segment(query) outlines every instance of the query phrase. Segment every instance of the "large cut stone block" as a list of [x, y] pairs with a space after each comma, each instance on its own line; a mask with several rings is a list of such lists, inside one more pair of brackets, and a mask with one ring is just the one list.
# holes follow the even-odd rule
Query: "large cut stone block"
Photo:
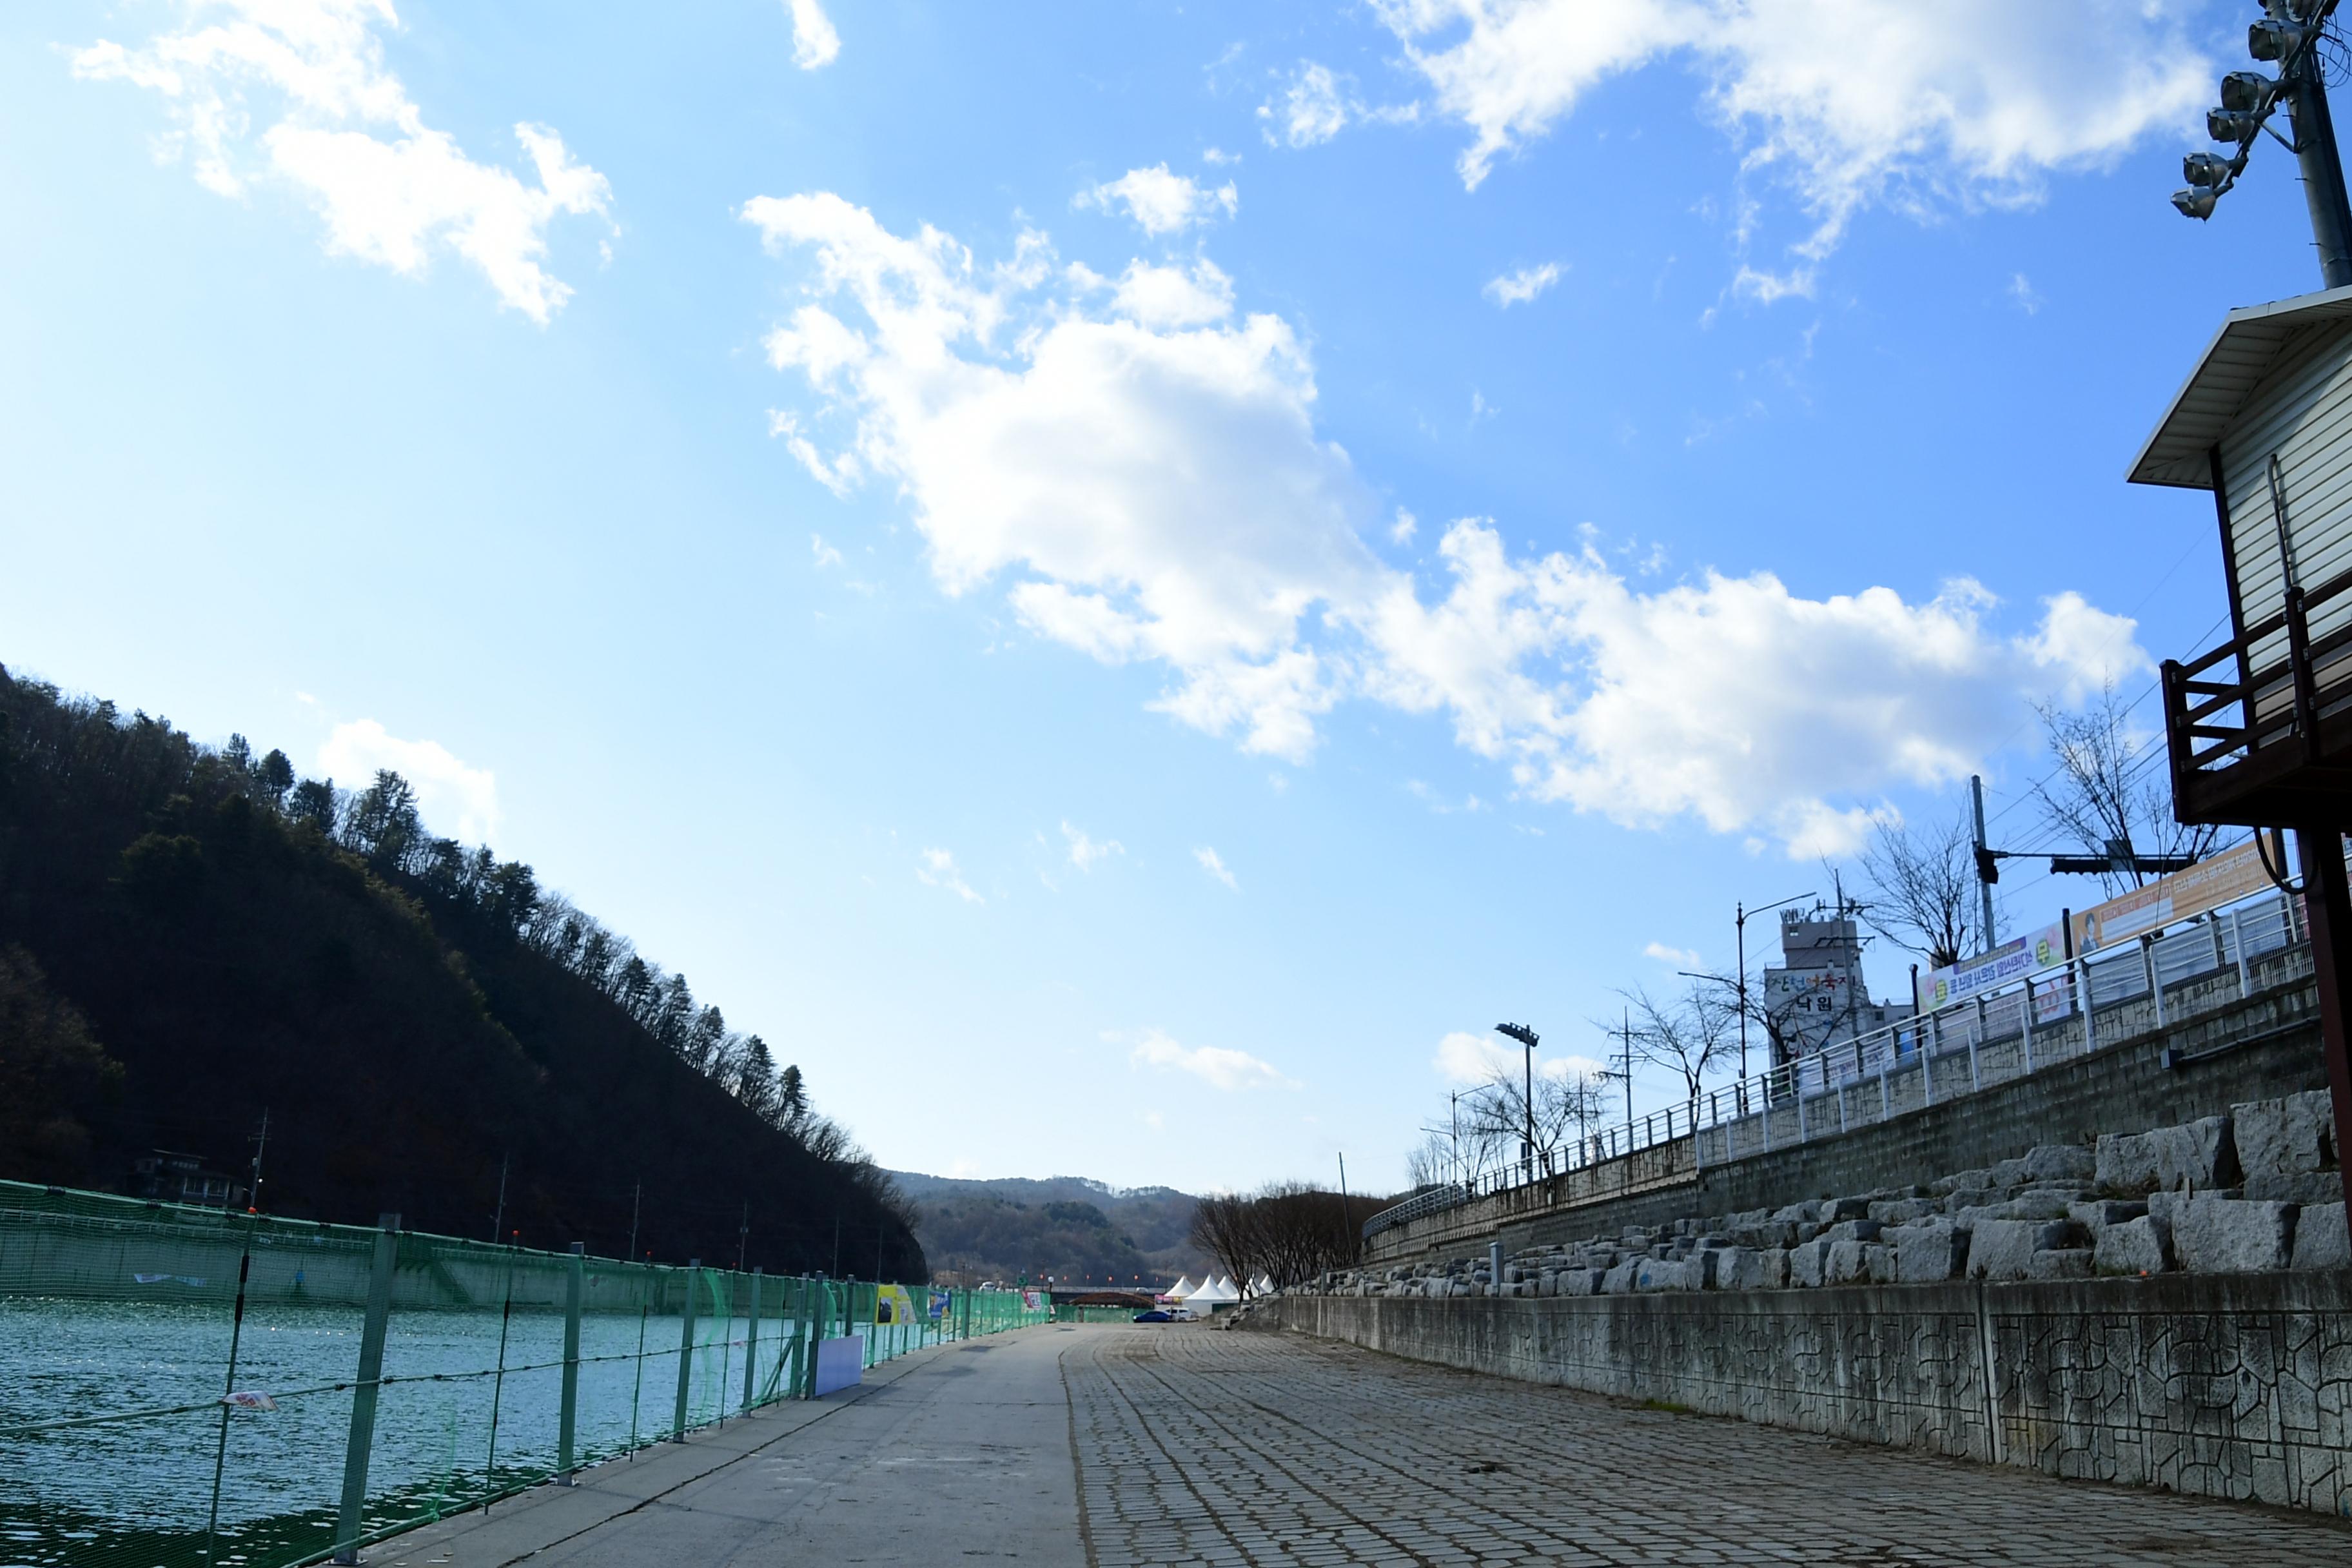
[[2158, 1191], [2204, 1191], [2233, 1185], [2238, 1174], [2238, 1162], [2229, 1117], [2209, 1117], [2179, 1126], [2158, 1129], [2141, 1134], [2101, 1134], [2096, 1146], [2095, 1180], [2102, 1190], [2126, 1194]]
[[1638, 1292], [1671, 1291], [1699, 1289], [1701, 1284], [1701, 1265], [1696, 1261], [1680, 1261], [1649, 1259], [1636, 1266], [1633, 1288]]
[[2029, 1262], [2028, 1278], [2038, 1280], [2082, 1279], [2090, 1278], [2093, 1271], [2093, 1250], [2083, 1247], [2038, 1250]]
[[1870, 1276], [1870, 1253], [1878, 1249], [1875, 1244], [1850, 1238], [1827, 1239], [1822, 1267], [1822, 1283], [1835, 1285], [1868, 1282]]
[[2165, 1272], [2169, 1267], [2168, 1226], [2162, 1221], [2144, 1215], [2137, 1218], [2104, 1226], [2096, 1230], [2093, 1262], [2095, 1272], [2102, 1275], [2133, 1277]]
[[1967, 1269], [1969, 1278], [1995, 1281], [2025, 1279], [2031, 1277], [2034, 1253], [2061, 1247], [2065, 1244], [2070, 1227], [2065, 1223], [2011, 1219], [1986, 1219], [1972, 1226]]
[[1883, 1234], [1893, 1252], [1894, 1279], [1900, 1283], [1940, 1282], [1960, 1276], [1966, 1266], [1969, 1235], [1946, 1219], [1934, 1219], [1890, 1229]]
[[2322, 1089], [2273, 1100], [2243, 1103], [2232, 1106], [2233, 1137], [2248, 1197], [2291, 1201], [2302, 1199], [2313, 1184], [2299, 1178], [2334, 1170], [2336, 1164], [2331, 1096]]
[[1803, 1243], [1789, 1250], [1790, 1284], [1800, 1287], [1818, 1287], [1825, 1283], [1828, 1250], [1833, 1244], [1822, 1238]]
[[1604, 1271], [1600, 1293], [1612, 1295], [1632, 1293], [1637, 1271], [1647, 1259], [1636, 1258], [1621, 1263]]
[[2026, 1181], [2032, 1183], [2088, 1183], [2095, 1178], [2095, 1152], [2092, 1148], [2081, 1145], [2045, 1145], [2032, 1148], [2022, 1161]]
[[2352, 1235], [2347, 1235], [2346, 1204], [2341, 1200], [2307, 1205], [2301, 1209], [2296, 1224], [2293, 1264], [2295, 1268], [2352, 1268]]
[[2292, 1236], [2297, 1205], [2289, 1204], [2201, 1196], [2169, 1205], [2174, 1256], [2182, 1269], [2193, 1272], [2240, 1272], [2284, 1268], [2292, 1262]]
[[1908, 1224], [1942, 1212], [1943, 1205], [1935, 1198], [1909, 1198], [1874, 1201], [1869, 1206], [1869, 1217], [1889, 1226]]

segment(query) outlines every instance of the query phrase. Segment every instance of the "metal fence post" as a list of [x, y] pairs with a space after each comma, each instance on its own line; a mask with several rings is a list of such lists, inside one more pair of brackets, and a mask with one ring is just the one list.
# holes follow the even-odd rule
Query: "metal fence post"
[[2142, 938], [2143, 964], [2153, 1002], [2155, 1020], [2159, 1029], [2168, 1026], [2162, 983], [2155, 960], [2155, 939], [2152, 934]]
[[1790, 1064], [1799, 1143], [1804, 1143], [1808, 1138], [1808, 1131], [1805, 1103], [1805, 1086], [1803, 1082], [1803, 1058], [1800, 1057]]
[[763, 1279], [763, 1267], [755, 1265], [751, 1273], [749, 1289], [750, 1293], [744, 1388], [742, 1405], [746, 1412], [753, 1406], [756, 1390], [755, 1371], [757, 1363]]
[[2240, 911], [2234, 909], [2230, 913], [2230, 945], [2234, 951], [2241, 987], [2240, 995], [2242, 1000], [2251, 992], [2251, 974], [2243, 938], [2242, 927]]
[[2033, 1056], [2033, 1028], [2037, 1000], [2033, 979], [2030, 974], [2026, 981], [2021, 1008], [2021, 1046], [2024, 1072], [2029, 1076], [2036, 1070]]
[[2095, 1050], [2095, 999], [2090, 967], [2087, 958], [2079, 956], [2074, 961], [2079, 1007], [2083, 1017], [2084, 1051], [2086, 1056]]
[[697, 1287], [699, 1282], [699, 1263], [698, 1258], [689, 1258], [685, 1276], [685, 1300], [682, 1310], [683, 1324], [679, 1369], [676, 1394], [675, 1424], [671, 1440], [683, 1443], [688, 1425], [697, 1312]]
[[400, 1215], [381, 1215], [373, 1257], [369, 1294], [356, 1377], [336, 1539], [343, 1544], [333, 1558], [336, 1563], [356, 1564], [372, 1449], [373, 1426], [378, 1405], [389, 1310], [397, 1260]]
[[558, 1482], [564, 1486], [572, 1486], [575, 1466], [575, 1436], [584, 1269], [583, 1243], [572, 1243], [566, 1287], [565, 1320], [559, 1422]]

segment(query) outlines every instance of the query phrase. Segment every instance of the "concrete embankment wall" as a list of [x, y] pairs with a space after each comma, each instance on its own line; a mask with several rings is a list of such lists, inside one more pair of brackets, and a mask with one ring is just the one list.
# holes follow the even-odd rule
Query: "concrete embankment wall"
[[1549, 1299], [1282, 1297], [1254, 1309], [1246, 1328], [1285, 1327], [1429, 1363], [1864, 1441], [2082, 1478], [2305, 1508], [2352, 1518], [2352, 1271], [1990, 1285], [1968, 1284]]
[[[1367, 1263], [1383, 1265], [1470, 1256], [1499, 1238], [1507, 1253], [1705, 1214], [1726, 1214], [1918, 1184], [2023, 1155], [2037, 1144], [2087, 1144], [2103, 1133], [2133, 1133], [2228, 1112], [2231, 1104], [2326, 1088], [2315, 985], [2288, 965], [2301, 952], [2260, 967], [2253, 994], [2200, 998], [2198, 990], [2235, 992], [2234, 973], [2168, 992], [2179, 1013], [2203, 999], [2213, 1009], [2160, 1029], [2147, 1000], [2102, 1011], [2099, 1038], [2116, 1043], [1970, 1093], [1962, 1076], [1951, 1098], [1895, 1117], [1693, 1172], [1686, 1141], [1580, 1170], [1556, 1182], [1517, 1188], [1379, 1233], [1367, 1245]], [[1967, 1063], [1948, 1058], [1942, 1066], [1966, 1075]], [[1816, 1113], [1816, 1125], [1834, 1125], [1834, 1116]], [[2167, 1049], [2187, 1060], [2167, 1068]]]

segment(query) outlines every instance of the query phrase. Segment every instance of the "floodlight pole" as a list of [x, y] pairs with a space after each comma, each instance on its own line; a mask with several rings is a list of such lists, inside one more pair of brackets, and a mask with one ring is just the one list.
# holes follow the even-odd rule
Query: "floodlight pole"
[[2322, 65], [2317, 48], [2306, 48], [2289, 77], [2294, 141], [2312, 227], [2326, 288], [2333, 289], [2352, 284], [2352, 198], [2347, 198], [2346, 179], [2326, 98]]

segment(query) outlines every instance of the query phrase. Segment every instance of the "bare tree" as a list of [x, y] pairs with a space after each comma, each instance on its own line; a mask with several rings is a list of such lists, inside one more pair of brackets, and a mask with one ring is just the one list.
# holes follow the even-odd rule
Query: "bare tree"
[[1687, 1100], [1696, 1100], [1704, 1079], [1721, 1070], [1727, 1058], [1737, 1051], [1738, 1010], [1721, 998], [1721, 985], [1696, 980], [1684, 994], [1659, 1000], [1642, 988], [1622, 993], [1632, 1010], [1628, 1044], [1633, 1058], [1674, 1071], [1684, 1080]]
[[1189, 1239], [1230, 1275], [1245, 1295], [1259, 1277], [1269, 1278], [1277, 1289], [1299, 1283], [1326, 1272], [1352, 1266], [1360, 1252], [1361, 1224], [1385, 1204], [1370, 1196], [1349, 1196], [1294, 1183], [1276, 1183], [1248, 1195], [1231, 1194], [1204, 1197], [1197, 1204]]
[[1863, 869], [1872, 884], [1873, 898], [1861, 909], [1869, 926], [1890, 941], [1921, 956], [1931, 969], [1951, 965], [1985, 946], [1979, 916], [1980, 901], [1974, 860], [1972, 826], [1965, 803], [1958, 815], [1932, 824], [1879, 822], [1862, 858]]
[[1556, 1167], [1558, 1153], [1574, 1139], [1581, 1138], [1601, 1119], [1603, 1078], [1572, 1070], [1541, 1070], [1534, 1077], [1532, 1103], [1525, 1076], [1498, 1068], [1472, 1101], [1466, 1101], [1465, 1137], [1475, 1132], [1480, 1146], [1496, 1156], [1496, 1163], [1508, 1163], [1523, 1140], [1531, 1143], [1533, 1155], [1549, 1170]]
[[[2174, 819], [2168, 778], [2161, 765], [2162, 738], [2136, 727], [2110, 681], [2093, 708], [2071, 714], [2050, 703], [2037, 709], [2058, 769], [2034, 790], [2051, 826], [2094, 855], [2105, 854], [2110, 842], [2118, 842], [2135, 855], [2201, 857], [2210, 852], [2220, 830], [2215, 826], [2184, 826]], [[2135, 868], [2105, 872], [2101, 879], [2107, 892], [2116, 893], [2142, 884], [2147, 875]]]

